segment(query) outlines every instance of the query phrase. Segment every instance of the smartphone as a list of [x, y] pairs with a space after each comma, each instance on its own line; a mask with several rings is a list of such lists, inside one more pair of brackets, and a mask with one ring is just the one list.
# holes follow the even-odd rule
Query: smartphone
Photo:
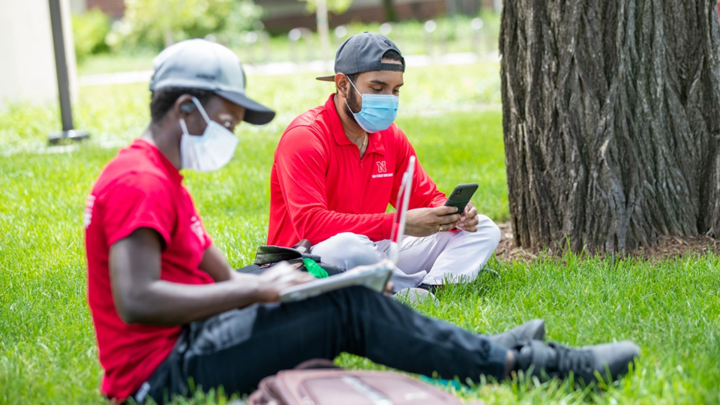
[[457, 214], [461, 214], [464, 212], [465, 208], [478, 188], [479, 187], [477, 183], [469, 183], [465, 184], [458, 184], [450, 195], [444, 206], [453, 206], [458, 208]]

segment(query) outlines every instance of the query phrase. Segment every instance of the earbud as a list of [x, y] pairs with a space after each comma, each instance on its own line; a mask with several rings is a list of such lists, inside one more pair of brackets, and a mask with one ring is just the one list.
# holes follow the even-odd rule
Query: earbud
[[180, 106], [180, 110], [183, 112], [188, 113], [192, 112], [196, 107], [194, 103], [187, 103]]

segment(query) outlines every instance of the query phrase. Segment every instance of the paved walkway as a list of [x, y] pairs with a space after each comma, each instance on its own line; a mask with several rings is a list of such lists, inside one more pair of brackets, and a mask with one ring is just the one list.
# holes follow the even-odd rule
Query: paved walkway
[[[285, 62], [261, 64], [254, 65], [250, 64], [242, 65], [248, 75], [278, 75], [302, 72], [332, 73], [332, 64], [319, 61], [299, 63]], [[408, 67], [417, 67], [433, 65], [464, 65], [476, 63], [482, 61], [499, 61], [499, 55], [495, 52], [482, 55], [472, 53], [461, 53], [449, 54], [435, 57], [425, 56], [409, 56], [405, 58]], [[140, 83], [148, 83], [152, 75], [152, 70], [139, 71], [79, 76], [77, 83], [81, 86]]]

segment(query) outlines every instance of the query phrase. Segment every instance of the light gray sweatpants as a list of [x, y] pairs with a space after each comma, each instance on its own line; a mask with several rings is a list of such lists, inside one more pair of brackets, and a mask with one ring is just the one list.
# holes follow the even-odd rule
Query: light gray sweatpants
[[[458, 231], [454, 232], [441, 232], [425, 237], [417, 237], [405, 236], [400, 249], [397, 267], [392, 279], [396, 290], [408, 287], [415, 287], [421, 284], [438, 285], [447, 282], [469, 281], [475, 278], [492, 255], [500, 240], [500, 231], [496, 224], [486, 216], [478, 214], [479, 222], [477, 232]], [[390, 240], [374, 242], [365, 236], [352, 233], [341, 233], [316, 245], [311, 249], [312, 253], [321, 257], [322, 261], [347, 269], [362, 265], [374, 264], [388, 257]]]

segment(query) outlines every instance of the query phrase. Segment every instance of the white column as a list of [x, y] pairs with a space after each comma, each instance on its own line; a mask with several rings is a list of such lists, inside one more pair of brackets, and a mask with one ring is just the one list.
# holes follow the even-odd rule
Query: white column
[[[24, 101], [36, 103], [58, 102], [57, 85], [48, 0], [24, 0], [20, 1], [0, 1], [0, 54], [3, 58], [0, 62], [0, 108], [6, 104]], [[63, 24], [71, 92], [75, 100], [77, 85], [75, 55], [74, 51], [69, 0], [60, 0], [63, 17]]]

